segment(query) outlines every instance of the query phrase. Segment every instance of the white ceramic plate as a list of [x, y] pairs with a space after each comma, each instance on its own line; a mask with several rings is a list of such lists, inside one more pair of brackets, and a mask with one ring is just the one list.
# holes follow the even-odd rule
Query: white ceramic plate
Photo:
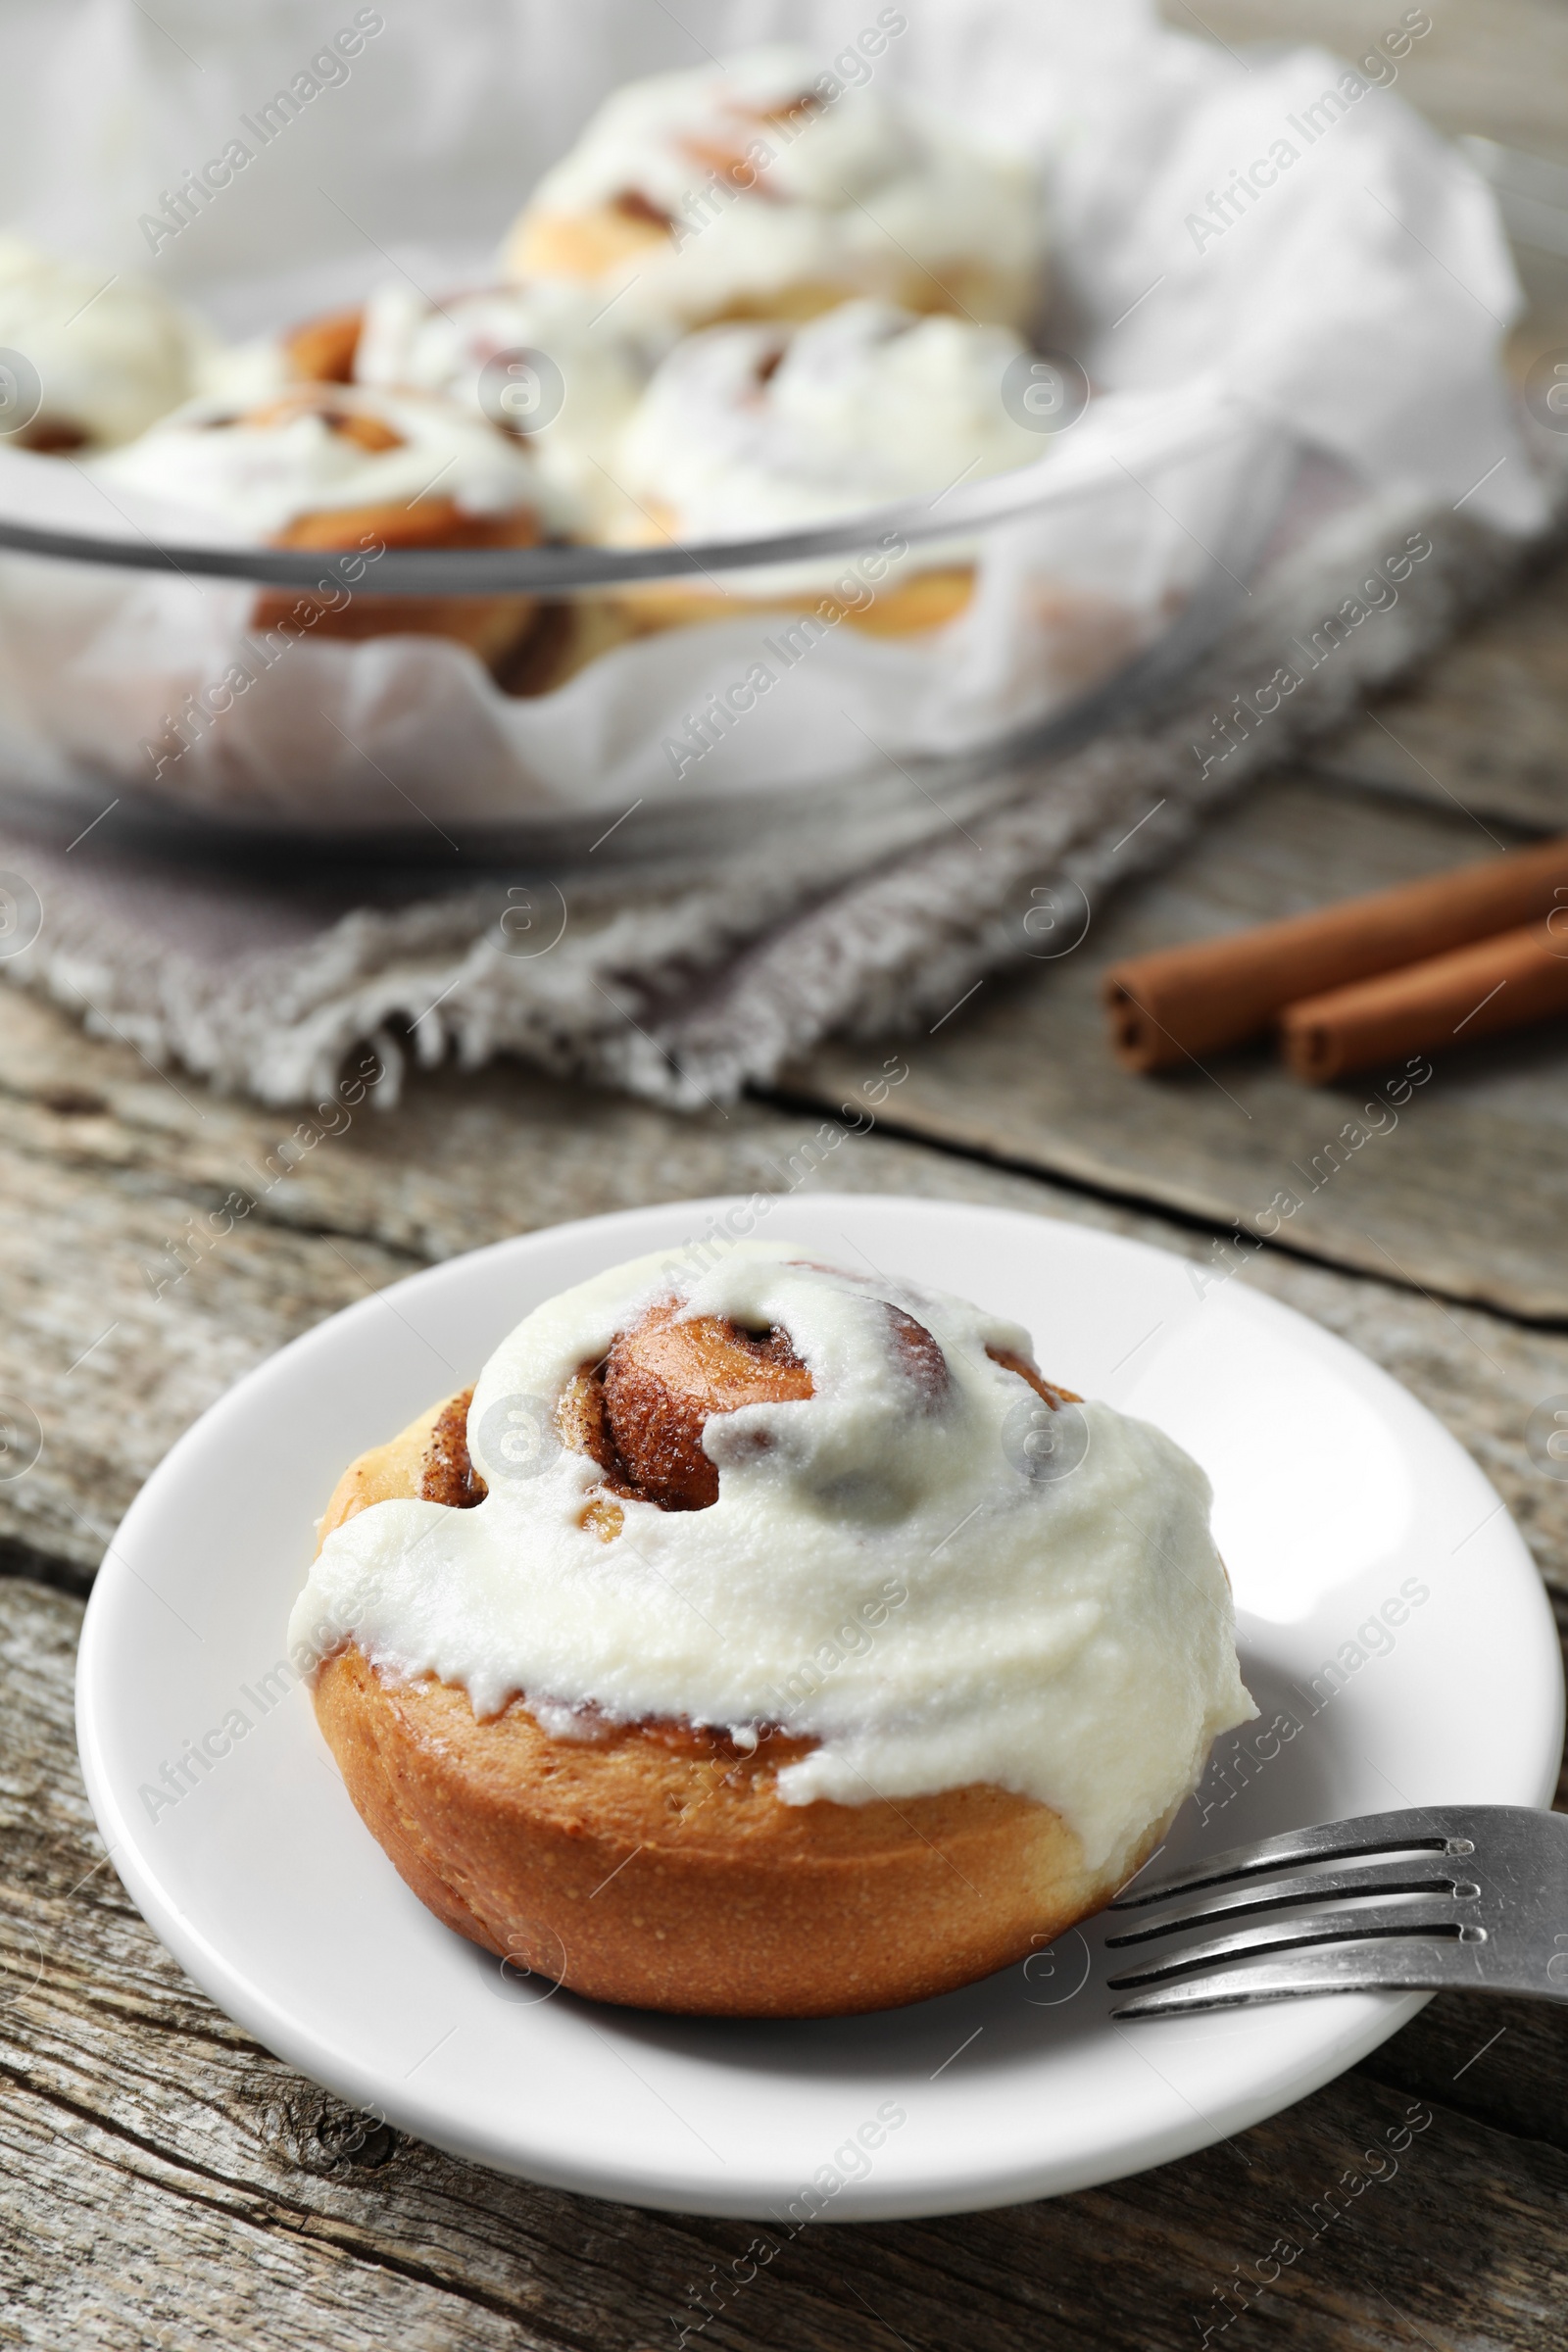
[[[971, 2209], [1078, 2188], [1184, 2155], [1283, 2107], [1349, 2065], [1416, 2012], [1423, 1995], [1328, 1996], [1187, 2020], [1112, 2026], [1096, 1927], [973, 1988], [872, 2019], [780, 2024], [688, 2021], [600, 2007], [502, 1968], [424, 1912], [358, 1821], [284, 1657], [284, 1622], [313, 1551], [313, 1522], [347, 1460], [474, 1376], [503, 1334], [540, 1300], [612, 1263], [706, 1232], [712, 1200], [621, 1213], [510, 1241], [424, 1272], [332, 1318], [246, 1377], [176, 1445], [126, 1514], [94, 1591], [79, 1656], [78, 1732], [90, 1799], [122, 1880], [158, 1935], [217, 2002], [272, 2050], [348, 2100], [454, 2152], [531, 2179], [614, 2199], [719, 2215], [869, 2219]], [[1024, 1214], [899, 1199], [814, 1195], [774, 1204], [761, 1229], [825, 1255], [906, 1272], [1024, 1321], [1049, 1375], [1160, 1423], [1205, 1465], [1216, 1491], [1216, 1534], [1235, 1580], [1244, 1665], [1262, 1719], [1228, 1740], [1172, 1839], [1173, 1853], [1368, 1810], [1446, 1801], [1545, 1803], [1562, 1740], [1562, 1686], [1552, 1620], [1527, 1550], [1492, 1487], [1430, 1414], [1358, 1353], [1266, 1298], [1134, 1243]], [[174, 1803], [151, 1798], [165, 1764], [207, 1736], [218, 1756]]]

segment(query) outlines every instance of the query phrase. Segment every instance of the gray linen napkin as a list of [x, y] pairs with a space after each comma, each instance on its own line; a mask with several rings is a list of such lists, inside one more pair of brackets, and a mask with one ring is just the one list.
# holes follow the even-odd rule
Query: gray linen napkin
[[371, 1048], [385, 1071], [376, 1099], [392, 1100], [408, 1057], [474, 1068], [503, 1052], [681, 1107], [728, 1100], [829, 1034], [876, 1035], [942, 1018], [992, 970], [1071, 951], [1105, 890], [1166, 860], [1215, 805], [1252, 775], [1359, 712], [1368, 694], [1429, 654], [1528, 562], [1534, 547], [1471, 523], [1463, 513], [1383, 497], [1328, 514], [1239, 593], [1220, 636], [1154, 709], [1070, 752], [1019, 761], [986, 777], [898, 772], [766, 807], [710, 812], [698, 827], [668, 821], [455, 880], [440, 872], [441, 848], [416, 869], [296, 846], [222, 860], [118, 827], [114, 811], [71, 847], [23, 814], [0, 816], [0, 868], [21, 879], [0, 902], [0, 972], [75, 1009], [94, 1033], [124, 1038], [156, 1065], [185, 1069], [276, 1105], [321, 1100], [357, 1049]]

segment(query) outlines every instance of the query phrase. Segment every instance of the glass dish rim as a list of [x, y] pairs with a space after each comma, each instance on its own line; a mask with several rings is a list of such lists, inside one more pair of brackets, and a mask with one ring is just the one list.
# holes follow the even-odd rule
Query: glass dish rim
[[[1119, 473], [1124, 483], [1147, 487], [1107, 442], [1084, 465], [1065, 464], [1052, 447], [1026, 466], [818, 523], [760, 536], [632, 548], [548, 543], [522, 548], [384, 550], [374, 558], [374, 595], [442, 596], [528, 592], [548, 596], [810, 563], [871, 552], [896, 539], [912, 546], [989, 532], [1100, 494]], [[17, 520], [0, 514], [0, 551], [92, 565], [307, 589], [328, 585], [327, 574], [358, 585], [365, 580], [365, 549], [301, 549], [155, 537], [127, 515], [133, 537]], [[1160, 466], [1218, 443], [1237, 421], [1232, 404], [1218, 400], [1200, 416], [1140, 451], [1146, 462]]]

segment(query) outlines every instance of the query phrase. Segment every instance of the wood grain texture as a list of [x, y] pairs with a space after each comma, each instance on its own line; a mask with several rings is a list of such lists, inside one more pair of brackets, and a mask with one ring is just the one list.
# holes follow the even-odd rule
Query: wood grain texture
[[[1205, 1225], [1196, 1229], [1010, 1171], [898, 1140], [882, 1121], [925, 1117], [929, 1045], [892, 1055], [912, 1073], [882, 1104], [874, 1131], [852, 1137], [815, 1107], [744, 1106], [695, 1121], [509, 1069], [420, 1077], [395, 1111], [361, 1110], [346, 1133], [321, 1142], [233, 1229], [154, 1298], [143, 1269], [236, 1184], [249, 1184], [286, 1127], [253, 1105], [193, 1093], [189, 1110], [122, 1047], [84, 1039], [64, 1012], [18, 995], [0, 1000], [0, 1280], [11, 1310], [0, 1333], [0, 1392], [27, 1399], [44, 1426], [44, 1454], [24, 1479], [0, 1483], [0, 1557], [84, 1585], [137, 1487], [191, 1419], [263, 1355], [370, 1289], [466, 1249], [574, 1216], [728, 1189], [785, 1191], [792, 1183], [988, 1201], [1128, 1233], [1194, 1257], [1206, 1279], [1231, 1268], [1332, 1327], [1406, 1383], [1474, 1452], [1521, 1521], [1547, 1576], [1568, 1590], [1568, 1484], [1547, 1478], [1526, 1451], [1525, 1423], [1544, 1397], [1568, 1394], [1568, 1337], [1413, 1292], [1378, 1258], [1388, 1281], [1361, 1282], [1274, 1247], [1246, 1263]], [[843, 1054], [835, 1109], [888, 1059], [880, 1046]], [[1015, 1108], [1001, 1085], [973, 1115], [983, 1150]], [[1150, 1161], [1129, 1180], [1153, 1192], [1161, 1178], [1159, 1133], [1152, 1131]], [[1405, 1129], [1367, 1149], [1393, 1154], [1408, 1141]], [[1370, 1172], [1352, 1164], [1336, 1181], [1348, 1189]], [[1396, 1232], [1391, 1247], [1410, 1265], [1407, 1236]], [[1168, 1157], [1182, 1131], [1162, 1130]]]
[[[1265, 920], [1491, 854], [1493, 843], [1458, 809], [1373, 800], [1298, 775], [1271, 779], [1223, 813], [1170, 868], [1108, 902], [1076, 948], [1018, 976], [988, 980], [961, 1011], [905, 1047], [913, 1071], [893, 1110], [902, 1130], [1215, 1223], [1269, 1231], [1269, 1209], [1282, 1196], [1297, 1204], [1275, 1213], [1282, 1248], [1455, 1299], [1479, 1300], [1527, 1318], [1568, 1318], [1568, 1257], [1561, 1246], [1568, 1201], [1568, 1021], [1432, 1054], [1433, 1076], [1409, 1096], [1394, 1124], [1377, 1097], [1405, 1067], [1321, 1088], [1301, 1085], [1261, 1045], [1148, 1079], [1122, 1071], [1112, 1060], [1098, 988], [1106, 965], [1128, 956]], [[835, 1102], [864, 1050], [832, 1045], [810, 1055], [789, 1081], [802, 1100]]]
[[[180, 1429], [250, 1365], [324, 1314], [427, 1263], [512, 1233], [660, 1200], [738, 1190], [785, 1191], [810, 1178], [813, 1156], [845, 1189], [952, 1192], [958, 1183], [947, 1159], [888, 1143], [874, 1131], [821, 1151], [818, 1116], [749, 1106], [689, 1121], [616, 1097], [574, 1090], [511, 1066], [419, 1079], [397, 1109], [377, 1110], [373, 1096], [282, 1174], [297, 1119], [161, 1079], [124, 1047], [84, 1038], [54, 1007], [9, 992], [0, 1004], [0, 1280], [12, 1308], [0, 1340], [0, 1393], [20, 1396], [44, 1423], [44, 1454], [25, 1479], [0, 1485], [0, 1540], [89, 1573], [132, 1494]], [[859, 1057], [857, 1080], [876, 1077], [889, 1051], [879, 1046]], [[237, 1189], [256, 1204], [238, 1221], [222, 1204]], [[233, 1228], [215, 1238], [212, 1215]]]
[[[1550, 0], [1471, 0], [1471, 4], [1433, 7], [1431, 31], [1415, 41], [1400, 64], [1397, 89], [1419, 110], [1450, 136], [1473, 131], [1568, 164], [1568, 114], [1562, 98], [1568, 83], [1568, 22]], [[1173, 28], [1232, 46], [1256, 41], [1312, 42], [1346, 58], [1362, 54], [1399, 24], [1403, 11], [1383, 0], [1202, 0], [1199, 7], [1182, 0], [1160, 0], [1160, 15]]]
[[[648, 2217], [498, 2180], [357, 2118], [248, 2041], [187, 1984], [125, 1901], [89, 1827], [70, 1734], [75, 1600], [16, 1580], [0, 1587], [0, 2124], [4, 2340], [42, 2345], [193, 2344], [633, 2347], [671, 2343], [754, 2234], [746, 2226]], [[1446, 2040], [1396, 2053], [1238, 2142], [1164, 2172], [1067, 2201], [948, 2222], [817, 2233], [789, 2245], [691, 2341], [827, 2352], [876, 2343], [1180, 2347], [1226, 2312], [1215, 2291], [1270, 2270], [1282, 2231], [1301, 2241], [1250, 2319], [1284, 2345], [1368, 2348], [1451, 2339], [1456, 2320], [1497, 2346], [1551, 2344], [1557, 2231], [1568, 2158], [1535, 2136], [1568, 2061], [1558, 2015], [1544, 2012], [1466, 2064], [1495, 2029], [1455, 2002]], [[744, 1113], [729, 1138], [638, 1110], [492, 1082], [473, 1091], [425, 1081], [391, 1120], [323, 1145], [260, 1218], [168, 1294], [130, 1359], [155, 1406], [126, 1421], [122, 1381], [72, 1359], [113, 1305], [102, 1281], [116, 1245], [209, 1192], [228, 1164], [146, 1095], [122, 1049], [92, 1046], [45, 1011], [32, 1033], [29, 1070], [12, 1055], [13, 1134], [38, 1121], [0, 1183], [30, 1182], [40, 1306], [20, 1362], [79, 1385], [82, 1455], [123, 1489], [214, 1380], [353, 1291], [343, 1266], [393, 1271], [551, 1213], [643, 1196], [656, 1169], [671, 1192], [740, 1179], [817, 1125], [795, 1114]], [[1562, 1342], [1273, 1254], [1246, 1273], [1383, 1350], [1463, 1421], [1481, 1390], [1509, 1450], [1509, 1382], [1568, 1381]], [[1008, 1201], [1205, 1251], [1204, 1237], [1031, 1181], [871, 1136], [840, 1148], [833, 1181]], [[1389, 2183], [1370, 2187], [1358, 2155], [1402, 2131], [1411, 2102], [1433, 2115]], [[110, 1112], [49, 1109], [41, 1095], [67, 1087], [128, 1092]], [[99, 1245], [83, 1264], [70, 1219], [94, 1203]], [[1536, 1533], [1552, 1567], [1568, 1572], [1560, 1525]], [[1464, 2262], [1433, 2262], [1462, 2214]], [[1348, 2219], [1329, 2221], [1322, 2201], [1337, 2182]], [[202, 1098], [210, 1125], [232, 1114]]]
[[[80, 1603], [18, 1579], [0, 1584], [0, 2342], [47, 2347], [193, 2346], [462, 2349], [511, 2345], [614, 2352], [675, 2344], [756, 2227], [636, 2213], [513, 2182], [447, 2158], [352, 2112], [291, 2073], [215, 2012], [157, 1944], [122, 1892], [92, 1830], [74, 1756], [70, 1678]], [[1551, 2347], [1568, 2279], [1561, 2231], [1568, 2187], [1560, 2088], [1568, 2072], [1568, 2012], [1445, 1999], [1363, 2068], [1284, 2116], [1183, 2164], [1078, 2197], [948, 2221], [814, 2230], [791, 2242], [688, 2343], [838, 2352], [900, 2340], [914, 2346], [1189, 2346], [1227, 2310], [1215, 2290], [1250, 2278], [1270, 2343], [1385, 2352], [1421, 2340]], [[1265, 2290], [1271, 2249], [1284, 2237], [1299, 2248]]]
[[[188, 1984], [126, 1902], [91, 1830], [73, 1753], [70, 1690], [77, 1601], [17, 1579], [0, 1588], [0, 2340], [34, 2345], [486, 2346], [671, 2346], [754, 2232], [746, 2226], [646, 2216], [503, 2181], [359, 2119], [250, 2042]], [[202, 1095], [180, 1102], [122, 1048], [85, 1041], [60, 1013], [20, 1001], [0, 1042], [7, 1104], [0, 1197], [26, 1206], [0, 1228], [17, 1313], [4, 1375], [45, 1398], [53, 1445], [30, 1477], [0, 1493], [16, 1563], [81, 1577], [96, 1550], [82, 1516], [109, 1513], [192, 1413], [258, 1355], [361, 1290], [452, 1251], [550, 1218], [719, 1186], [789, 1182], [819, 1114], [759, 1105], [698, 1124], [498, 1071], [475, 1082], [421, 1079], [401, 1108], [319, 1144], [239, 1228], [154, 1301], [140, 1263], [276, 1140], [276, 1121]], [[1175, 2347], [1199, 2340], [1293, 2228], [1301, 2245], [1247, 2321], [1283, 2345], [1367, 2348], [1463, 2340], [1533, 2347], [1553, 2343], [1567, 2159], [1559, 2127], [1568, 2049], [1559, 2012], [1515, 2013], [1493, 2047], [1493, 2007], [1442, 2002], [1357, 2073], [1233, 2146], [1075, 2199], [947, 2222], [818, 2232], [789, 2245], [690, 2342], [828, 2352], [879, 2343]], [[1521, 1444], [1528, 1404], [1568, 1385], [1568, 1341], [1269, 1250], [1240, 1273], [1367, 1347], [1437, 1407], [1527, 1514], [1544, 1567], [1568, 1590], [1568, 1491], [1537, 1473]], [[1141, 1236], [1209, 1263], [1207, 1233], [876, 1133], [839, 1145], [823, 1163], [833, 1184], [997, 1201]], [[1431, 2116], [1389, 2183], [1370, 2186], [1357, 2155], [1400, 2132], [1412, 2101]], [[1322, 2200], [1338, 2182], [1347, 2219], [1329, 2222]]]
[[[1550, 833], [1568, 829], [1568, 564], [1551, 564], [1439, 658], [1410, 686], [1374, 702], [1365, 719], [1312, 758], [1313, 772], [1408, 798], [1474, 819], [1477, 853], [1487, 851], [1489, 827], [1503, 841], [1514, 824]], [[1561, 325], [1553, 339], [1568, 344]]]
[[[811, 1185], [995, 1202], [1146, 1239], [1298, 1306], [1385, 1364], [1468, 1446], [1522, 1524], [1568, 1626], [1568, 1484], [1547, 1477], [1524, 1442], [1531, 1410], [1568, 1391], [1568, 1261], [1562, 1250], [1568, 1028], [1445, 1061], [1399, 1120], [1314, 1183], [1312, 1167], [1364, 1094], [1299, 1090], [1254, 1055], [1155, 1086], [1122, 1077], [1103, 1051], [1093, 981], [1109, 956], [1376, 886], [1568, 822], [1566, 565], [1543, 576], [1301, 775], [1272, 782], [1221, 817], [1200, 851], [1103, 915], [1077, 956], [981, 994], [936, 1036], [819, 1054], [783, 1098], [690, 1121], [508, 1069], [420, 1077], [395, 1111], [368, 1102], [280, 1173], [295, 1122], [167, 1078], [15, 991], [0, 999], [0, 1390], [37, 1411], [45, 1446], [26, 1475], [0, 1481], [0, 2346], [443, 2352], [640, 2352], [686, 2343], [783, 2352], [1010, 2352], [1264, 2344], [1308, 2352], [1556, 2351], [1568, 2282], [1568, 2012], [1445, 1997], [1350, 2075], [1270, 2123], [1177, 2166], [1069, 2199], [956, 2220], [812, 2231], [782, 2246], [745, 2289], [720, 2285], [755, 2227], [650, 2215], [501, 2180], [354, 2114], [254, 2044], [184, 1979], [128, 1903], [93, 1831], [75, 1762], [71, 1692], [79, 1599], [115, 1522], [149, 1469], [201, 1409], [272, 1348], [372, 1287], [502, 1235], [660, 1199]], [[1400, 85], [1444, 122], [1568, 158], [1561, 94], [1564, 21], [1541, 0], [1444, 10], [1403, 66]], [[1308, 36], [1353, 50], [1398, 14], [1356, 0], [1201, 0], [1202, 22], [1171, 0], [1170, 21], [1236, 39]], [[1276, 1244], [1241, 1261], [1216, 1236], [1289, 1185], [1305, 1197]], [[909, 1067], [866, 1135], [822, 1142], [891, 1055]], [[1531, 264], [1546, 301], [1532, 332], [1568, 334], [1561, 278]], [[1365, 2154], [1406, 2134], [1395, 2177], [1374, 2184]], [[208, 1221], [237, 1188], [255, 1205], [217, 1240]]]

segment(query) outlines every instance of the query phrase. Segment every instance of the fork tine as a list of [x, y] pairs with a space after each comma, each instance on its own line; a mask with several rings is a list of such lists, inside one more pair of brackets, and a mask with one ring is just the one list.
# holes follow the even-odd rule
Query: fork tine
[[1376, 1941], [1412, 1936], [1460, 1940], [1466, 1928], [1471, 1930], [1465, 1940], [1482, 1941], [1486, 1936], [1460, 1917], [1454, 1901], [1412, 1899], [1377, 1905], [1356, 1904], [1285, 1918], [1266, 1920], [1229, 1934], [1208, 1937], [1107, 1981], [1112, 1991], [1169, 1981], [1220, 1961], [1257, 1958], [1273, 1952], [1342, 1940]]
[[1325, 1860], [1348, 1861], [1360, 1856], [1423, 1849], [1460, 1853], [1474, 1850], [1464, 1832], [1477, 1808], [1465, 1813], [1414, 1809], [1360, 1817], [1278, 1836], [1195, 1860], [1182, 1871], [1146, 1886], [1137, 1877], [1115, 1898], [1110, 1909], [1128, 1909], [1265, 1871]]
[[1175, 1905], [1170, 1911], [1105, 1937], [1107, 1949], [1139, 1943], [1227, 1918], [1273, 1910], [1295, 1902], [1318, 1903], [1354, 1895], [1444, 1895], [1462, 1900], [1476, 1900], [1481, 1889], [1444, 1860], [1412, 1857], [1380, 1860], [1343, 1870], [1317, 1870], [1261, 1883], [1246, 1876], [1184, 1901], [1174, 1895], [1163, 1898]]
[[1452, 1941], [1415, 1938], [1404, 1941], [1381, 1938], [1262, 1957], [1157, 1986], [1110, 2011], [1114, 2022], [1186, 2015], [1317, 1994], [1332, 1995], [1370, 1989], [1460, 1989], [1477, 1984], [1460, 1956], [1470, 1948]]

